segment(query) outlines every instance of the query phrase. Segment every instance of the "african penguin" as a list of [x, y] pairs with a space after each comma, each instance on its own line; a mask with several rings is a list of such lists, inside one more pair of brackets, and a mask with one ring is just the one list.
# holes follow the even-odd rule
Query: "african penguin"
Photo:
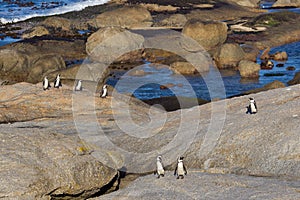
[[160, 176], [164, 177], [164, 167], [162, 161], [162, 156], [158, 156], [157, 158], [156, 165], [156, 173], [154, 173], [158, 175], [157, 178], [160, 178]]
[[54, 88], [58, 88], [63, 86], [62, 85], [60, 78], [60, 74], [58, 74], [54, 82]]
[[253, 98], [249, 98], [249, 104], [247, 113], [250, 112], [248, 113], [253, 114], [257, 113], [257, 108], [255, 100]]
[[47, 76], [45, 76], [43, 82], [43, 89], [46, 90], [50, 88], [51, 86], [49, 80], [48, 81]]
[[82, 89], [82, 80], [78, 80], [75, 87], [75, 91], [81, 91]]
[[107, 85], [105, 85], [107, 84], [103, 85], [102, 92], [101, 90], [100, 97], [105, 98], [106, 98], [107, 94]]
[[183, 158], [185, 157], [179, 157], [177, 164], [177, 165], [174, 172], [174, 176], [177, 175], [177, 179], [181, 178], [182, 180], [184, 177], [184, 175], [187, 175], [187, 171], [185, 166], [183, 162]]

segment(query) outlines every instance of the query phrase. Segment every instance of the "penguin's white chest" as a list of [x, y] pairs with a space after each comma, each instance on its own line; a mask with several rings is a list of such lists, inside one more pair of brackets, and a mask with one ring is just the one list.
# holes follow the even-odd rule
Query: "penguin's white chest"
[[107, 88], [104, 88], [102, 92], [102, 93], [101, 97], [105, 97], [107, 94]]
[[179, 164], [178, 162], [178, 166], [177, 170], [179, 171], [177, 171], [178, 175], [184, 175], [184, 171], [183, 164], [181, 161]]
[[162, 174], [164, 174], [164, 171], [162, 163], [159, 161], [157, 161], [156, 165], [157, 163], [157, 173], [161, 175]]
[[254, 103], [252, 103], [250, 104], [251, 112], [256, 113], [257, 111], [256, 107], [255, 107]]
[[43, 84], [44, 89], [47, 89], [49, 84], [48, 79], [44, 79], [44, 86]]
[[77, 87], [76, 85], [76, 90], [81, 90], [81, 82], [78, 82]]
[[60, 80], [59, 76], [56, 80], [55, 85], [55, 87], [59, 87]]

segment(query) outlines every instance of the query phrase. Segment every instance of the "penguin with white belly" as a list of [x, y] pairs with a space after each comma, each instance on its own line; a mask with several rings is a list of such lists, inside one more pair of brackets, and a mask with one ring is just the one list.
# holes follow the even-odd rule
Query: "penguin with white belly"
[[82, 80], [78, 80], [74, 89], [76, 91], [82, 91]]
[[48, 76], [45, 76], [43, 82], [43, 90], [48, 90], [51, 86], [49, 81], [47, 77]]
[[159, 175], [156, 177], [159, 178], [160, 178], [160, 176], [164, 177], [164, 172], [165, 174], [164, 167], [162, 161], [162, 156], [158, 156], [157, 158], [156, 165], [156, 170], [155, 174]]
[[249, 98], [249, 104], [247, 108], [247, 113], [254, 114], [258, 113], [257, 112], [257, 107], [256, 102], [253, 98]]
[[54, 82], [54, 88], [57, 88], [62, 87], [61, 79], [60, 78], [60, 74], [58, 74]]
[[178, 159], [176, 167], [174, 172], [174, 176], [177, 175], [177, 179], [181, 178], [182, 180], [184, 177], [184, 175], [187, 175], [187, 171], [185, 166], [183, 162], [184, 157], [179, 157], [179, 159]]
[[101, 90], [100, 97], [102, 98], [106, 98], [106, 97], [108, 93], [107, 89], [107, 85], [105, 85], [107, 84], [103, 85], [102, 92]]

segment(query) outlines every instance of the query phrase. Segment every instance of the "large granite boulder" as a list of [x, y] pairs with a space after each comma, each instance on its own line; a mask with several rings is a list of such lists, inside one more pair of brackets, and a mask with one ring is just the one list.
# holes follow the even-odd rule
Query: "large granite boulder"
[[246, 60], [241, 60], [238, 65], [238, 69], [240, 73], [241, 77], [250, 78], [254, 78], [259, 77], [260, 65], [254, 62]]
[[97, 16], [88, 23], [96, 28], [100, 28], [110, 26], [116, 26], [124, 28], [141, 28], [148, 27], [152, 25], [152, 17], [150, 13], [146, 8], [139, 6], [126, 6], [121, 8], [110, 11], [105, 12]]
[[0, 72], [1, 76], [6, 77], [12, 80], [17, 81], [25, 81], [34, 83], [42, 80], [44, 75], [48, 73], [62, 69], [66, 68], [63, 58], [59, 55], [52, 53], [45, 53], [39, 52], [37, 48], [29, 44], [18, 44], [13, 47], [0, 50], [0, 67], [1, 71]]
[[[80, 65], [76, 65], [59, 71], [60, 76], [62, 80], [67, 80], [69, 83], [69, 81], [78, 80], [86, 81], [95, 82], [99, 84], [104, 84], [106, 80], [106, 79], [109, 75], [110, 71], [107, 65], [106, 65], [102, 63], [98, 63], [94, 62], [96, 63], [85, 63]], [[47, 75], [52, 80], [54, 80], [58, 72], [53, 72]]]
[[259, 6], [260, 0], [232, 0], [232, 2], [234, 2], [241, 6], [243, 6], [253, 8], [258, 8]]
[[0, 140], [1, 153], [0, 158], [1, 163], [0, 174], [1, 177], [0, 182], [1, 189], [0, 196], [10, 199], [84, 199], [98, 193], [107, 191], [106, 186], [116, 181], [118, 175], [116, 170], [108, 167], [99, 162], [90, 154], [91, 149], [74, 136], [67, 136], [56, 132], [36, 131], [44, 127], [36, 128], [37, 130], [27, 131], [32, 125], [24, 123], [20, 124], [16, 123], [9, 128], [5, 128], [1, 127]]
[[183, 34], [195, 40], [207, 50], [211, 50], [224, 43], [227, 37], [227, 28], [228, 30], [226, 23], [220, 22], [203, 22], [198, 20], [194, 20], [192, 19], [187, 22], [184, 27], [182, 31]]
[[219, 69], [230, 68], [236, 68], [240, 60], [244, 59], [245, 54], [242, 48], [236, 43], [225, 43], [218, 49], [214, 56], [214, 59], [216, 64]]
[[118, 27], [105, 27], [92, 34], [88, 39], [86, 45], [86, 51], [90, 59], [94, 61], [105, 63], [109, 64], [115, 61], [121, 56], [132, 51], [141, 49], [143, 44], [144, 40], [143, 36], [131, 32], [122, 28]]
[[290, 7], [300, 7], [300, 1], [298, 0], [277, 0], [272, 6], [273, 8], [277, 8]]
[[251, 61], [256, 62], [257, 58], [257, 56], [258, 56], [260, 52], [259, 49], [251, 45], [243, 45], [241, 46], [245, 54], [244, 57], [245, 60], [247, 60]]
[[[43, 91], [41, 83], [35, 85], [27, 83], [17, 83], [19, 84], [1, 86], [0, 95], [0, 127], [1, 131], [0, 136], [0, 147], [1, 151], [0, 160], [1, 164], [0, 173], [0, 196], [10, 199], [85, 199], [94, 195], [103, 193], [112, 187], [118, 177], [117, 170], [101, 163], [92, 155], [95, 149], [83, 141], [78, 136], [76, 127], [74, 126], [73, 115], [74, 110], [72, 102], [72, 98], [73, 92], [72, 88], [63, 84], [63, 88]], [[97, 104], [102, 109], [108, 106], [110, 102], [97, 99]], [[90, 94], [85, 91], [75, 94], [81, 99], [87, 99]], [[78, 110], [79, 114], [85, 114], [89, 112], [85, 101], [82, 109]], [[104, 151], [102, 155], [106, 155]]]
[[71, 20], [61, 17], [47, 17], [41, 24], [46, 27], [50, 27], [52, 28], [61, 30], [66, 31], [70, 31], [71, 27], [72, 29], [71, 24], [72, 26]]
[[85, 41], [80, 39], [74, 41], [72, 40], [65, 40], [61, 39], [57, 40], [53, 39], [45, 39], [33, 38], [29, 40], [24, 40], [19, 42], [0, 47], [0, 53], [1, 67], [0, 74], [5, 80], [9, 80], [11, 83], [24, 81], [29, 82], [35, 83], [41, 81], [43, 78], [43, 76], [66, 69], [68, 63], [76, 62], [80, 62], [86, 58], [87, 56], [85, 48]]
[[161, 26], [172, 27], [176, 27], [180, 28], [184, 26], [187, 21], [187, 19], [185, 15], [181, 14], [174, 14], [164, 19], [158, 23]]

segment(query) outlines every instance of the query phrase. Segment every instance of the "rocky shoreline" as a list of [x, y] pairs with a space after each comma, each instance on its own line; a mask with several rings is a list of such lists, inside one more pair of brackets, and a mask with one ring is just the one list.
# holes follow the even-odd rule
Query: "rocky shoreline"
[[[41, 77], [48, 75], [54, 79], [53, 73], [61, 73], [66, 75], [61, 78], [74, 80], [75, 74], [80, 64], [85, 61], [104, 62], [108, 63], [112, 76], [114, 69], [128, 70], [128, 64], [133, 66], [145, 59], [151, 62], [161, 63], [176, 67], [175, 72], [193, 74], [185, 60], [175, 55], [169, 54], [163, 50], [152, 50], [148, 48], [144, 49], [145, 44], [140, 40], [138, 46], [129, 46], [126, 48], [142, 48], [137, 51], [133, 51], [115, 59], [112, 64], [108, 57], [94, 60], [91, 51], [97, 44], [105, 39], [103, 34], [110, 35], [118, 33], [137, 33], [135, 29], [144, 30], [143, 41], [151, 29], [157, 30], [158, 34], [162, 34], [167, 29], [174, 29], [186, 36], [198, 42], [210, 55], [219, 69], [238, 69], [243, 77], [258, 77], [257, 70], [254, 63], [260, 50], [300, 40], [299, 19], [299, 14], [287, 12], [267, 14], [258, 9], [244, 7], [223, 1], [212, 3], [212, 8], [201, 8], [202, 2], [195, 1], [179, 4], [175, 1], [162, 1], [159, 6], [176, 6], [176, 13], [172, 9], [162, 11], [148, 8], [154, 2], [140, 1], [113, 1], [108, 4], [87, 8], [82, 11], [73, 12], [54, 17], [36, 18], [14, 24], [2, 25], [2, 33], [8, 35], [19, 34], [25, 39], [19, 42], [1, 47], [1, 52], [0, 56], [2, 64], [0, 78], [7, 83], [14, 83], [24, 81], [34, 83], [41, 81]], [[107, 26], [121, 27], [121, 29], [112, 28], [109, 32], [102, 32]], [[129, 45], [127, 36], [122, 38], [124, 45]], [[239, 68], [238, 63], [244, 59], [251, 62], [244, 62]], [[254, 32], [260, 28], [264, 27], [263, 31]], [[200, 73], [208, 69], [197, 69]], [[244, 48], [239, 48], [239, 44], [243, 44]], [[93, 81], [93, 79], [84, 78], [89, 81]], [[106, 80], [101, 80], [101, 84]]]
[[[102, 195], [101, 199], [131, 198], [153, 199], [153, 192], [157, 192], [159, 197], [169, 199], [206, 197], [212, 199], [230, 199], [247, 197], [257, 199], [272, 199], [276, 198], [293, 199], [300, 198], [299, 127], [300, 76], [297, 72], [289, 87], [275, 82], [261, 89], [249, 92], [257, 101], [259, 112], [255, 115], [246, 115], [246, 108], [250, 95], [209, 102], [198, 99], [182, 98], [184, 109], [178, 110], [178, 99], [155, 99], [143, 102], [133, 97], [115, 93], [109, 87], [109, 98], [99, 98], [99, 92], [108, 77], [118, 70], [126, 71], [146, 60], [154, 63], [166, 65], [177, 74], [200, 74], [208, 71], [211, 64], [221, 69], [237, 69], [243, 77], [257, 77], [261, 66], [255, 62], [260, 50], [300, 40], [300, 15], [292, 12], [265, 13], [249, 1], [219, 1], [215, 2], [194, 0], [188, 1], [164, 0], [159, 2], [150, 0], [115, 0], [107, 4], [57, 16], [38, 18], [1, 26], [1, 33], [17, 37], [22, 34], [22, 41], [0, 47], [0, 163], [0, 198], [9, 199], [80, 199], [97, 198]], [[155, 160], [158, 153], [163, 154], [168, 172], [173, 170], [178, 154], [183, 154], [190, 173], [183, 181], [185, 186], [168, 175], [161, 180], [149, 175], [155, 168]], [[47, 75], [52, 82], [59, 72], [64, 84], [62, 88], [43, 91], [41, 85], [42, 78]], [[85, 83], [83, 91], [73, 93], [74, 81], [80, 79]], [[276, 57], [265, 50], [263, 55], [273, 59]], [[134, 71], [135, 75], [142, 75], [146, 72]], [[169, 109], [167, 113], [156, 103]], [[124, 149], [126, 153], [118, 152], [118, 148]], [[162, 84], [162, 88], [170, 87]], [[149, 129], [152, 135], [147, 135]]]

